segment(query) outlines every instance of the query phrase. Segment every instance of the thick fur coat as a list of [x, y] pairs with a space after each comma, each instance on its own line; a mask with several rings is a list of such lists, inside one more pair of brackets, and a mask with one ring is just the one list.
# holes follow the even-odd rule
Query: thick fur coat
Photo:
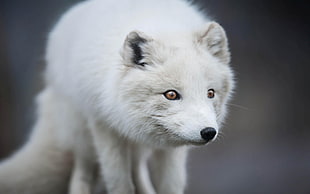
[[92, 191], [94, 179], [94, 169], [97, 162], [108, 194], [183, 194], [186, 184], [186, 175], [185, 164], [188, 145], [203, 145], [216, 138], [226, 113], [226, 105], [233, 87], [233, 75], [230, 65], [230, 55], [226, 36], [224, 30], [218, 23], [212, 22], [188, 2], [180, 0], [89, 0], [76, 5], [63, 15], [58, 23], [49, 35], [46, 53], [46, 87], [38, 97], [38, 119], [29, 142], [19, 151], [0, 165], [0, 193], [13, 194], [18, 193], [31, 194], [54, 193], [88, 194]]

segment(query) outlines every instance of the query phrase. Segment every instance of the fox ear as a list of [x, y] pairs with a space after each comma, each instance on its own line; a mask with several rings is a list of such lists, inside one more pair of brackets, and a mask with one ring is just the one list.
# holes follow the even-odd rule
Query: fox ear
[[122, 56], [126, 65], [129, 66], [137, 65], [139, 67], [143, 67], [147, 64], [146, 63], [142, 61], [146, 53], [147, 47], [147, 45], [152, 39], [143, 33], [138, 31], [133, 31], [128, 34], [124, 43], [122, 54]]
[[214, 22], [209, 22], [211, 23], [208, 23], [207, 29], [200, 32], [198, 36], [198, 43], [202, 45], [207, 47], [208, 51], [214, 56], [218, 58], [222, 63], [228, 64], [230, 61], [230, 51], [229, 53], [228, 43], [225, 31], [224, 30], [218, 23]]

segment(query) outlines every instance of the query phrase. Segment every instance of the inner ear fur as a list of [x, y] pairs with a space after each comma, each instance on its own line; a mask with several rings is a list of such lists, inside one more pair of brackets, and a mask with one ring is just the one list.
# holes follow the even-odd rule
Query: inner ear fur
[[152, 39], [143, 33], [138, 31], [131, 31], [127, 36], [124, 43], [122, 54], [124, 61], [126, 65], [133, 66], [144, 67], [146, 64], [142, 61], [145, 55], [146, 51], [146, 46]]
[[230, 54], [228, 46], [228, 43], [225, 31], [224, 30], [218, 23], [214, 22], [210, 22], [205, 29], [198, 33], [198, 44], [202, 45], [204, 47], [214, 56], [227, 65], [230, 61]]

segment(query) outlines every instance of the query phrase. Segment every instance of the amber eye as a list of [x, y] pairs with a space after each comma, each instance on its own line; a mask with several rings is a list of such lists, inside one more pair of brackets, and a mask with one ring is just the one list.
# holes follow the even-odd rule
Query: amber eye
[[174, 90], [170, 90], [166, 91], [163, 95], [169, 100], [179, 100], [180, 99], [180, 95]]
[[215, 97], [215, 93], [214, 89], [209, 89], [208, 92], [208, 98], [214, 98]]

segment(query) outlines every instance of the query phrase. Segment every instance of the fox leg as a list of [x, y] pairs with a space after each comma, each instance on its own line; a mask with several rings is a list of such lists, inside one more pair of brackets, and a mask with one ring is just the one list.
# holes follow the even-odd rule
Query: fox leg
[[184, 147], [179, 147], [177, 148], [171, 148], [155, 150], [152, 156], [151, 163], [151, 171], [152, 179], [154, 183], [155, 189], [158, 194], [183, 194], [186, 184], [186, 163], [187, 149]]
[[135, 190], [131, 174], [131, 159], [130, 146], [126, 140], [122, 138], [111, 129], [92, 123], [91, 129], [94, 140], [96, 151], [99, 158], [99, 163], [107, 192], [110, 194], [134, 194]]

